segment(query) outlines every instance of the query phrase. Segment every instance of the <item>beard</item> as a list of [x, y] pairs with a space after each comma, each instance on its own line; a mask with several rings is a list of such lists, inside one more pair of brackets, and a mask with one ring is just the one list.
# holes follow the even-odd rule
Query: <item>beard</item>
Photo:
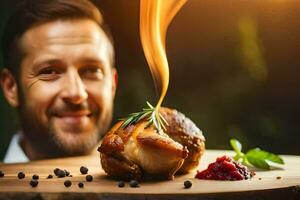
[[[22, 124], [23, 132], [25, 138], [35, 151], [42, 155], [45, 158], [51, 158], [69, 156], [77, 156], [89, 154], [99, 142], [102, 136], [108, 129], [112, 119], [112, 111], [113, 113], [112, 103], [110, 103], [108, 107], [101, 111], [95, 106], [82, 105], [74, 107], [66, 104], [61, 107], [50, 108], [47, 114], [49, 120], [48, 123], [42, 122], [41, 117], [36, 115], [24, 102], [20, 108], [21, 126]], [[92, 116], [89, 116], [93, 122], [92, 126], [88, 130], [84, 131], [79, 127], [72, 127], [70, 132], [60, 129], [55, 121], [54, 113], [64, 111], [75, 111], [86, 108], [93, 110], [92, 111]]]
[[59, 133], [55, 127], [53, 123], [50, 123], [49, 128], [49, 133], [52, 149], [55, 149], [61, 152], [61, 156], [69, 156], [84, 155], [90, 153], [93, 148], [99, 143], [100, 139], [100, 132], [99, 128], [95, 128], [95, 129], [86, 134], [81, 134], [63, 133]]

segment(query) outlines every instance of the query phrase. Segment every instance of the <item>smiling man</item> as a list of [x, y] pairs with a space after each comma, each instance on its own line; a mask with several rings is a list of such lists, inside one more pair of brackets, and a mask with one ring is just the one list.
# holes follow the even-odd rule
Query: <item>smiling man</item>
[[113, 103], [116, 87], [116, 71], [114, 67], [114, 52], [110, 37], [105, 28], [99, 10], [90, 2], [86, 0], [24, 0], [9, 21], [3, 38], [4, 66], [1, 75], [1, 84], [5, 98], [10, 105], [18, 109], [22, 128], [20, 132], [14, 135], [3, 162], [24, 162], [32, 160], [65, 156], [82, 155], [91, 153], [99, 141], [101, 137], [107, 130], [112, 119]]

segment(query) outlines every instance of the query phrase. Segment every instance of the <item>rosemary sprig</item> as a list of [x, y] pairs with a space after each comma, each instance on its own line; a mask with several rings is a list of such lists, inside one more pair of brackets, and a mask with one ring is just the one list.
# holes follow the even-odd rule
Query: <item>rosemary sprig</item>
[[166, 131], [166, 127], [168, 124], [166, 120], [164, 118], [155, 107], [153, 107], [147, 100], [147, 106], [149, 107], [143, 108], [144, 109], [140, 112], [137, 112], [129, 114], [129, 116], [125, 119], [121, 119], [124, 120], [121, 126], [124, 129], [130, 125], [135, 124], [140, 121], [146, 119], [147, 122], [146, 127], [148, 127], [152, 125], [154, 125], [156, 129], [157, 129], [159, 133], [163, 130], [164, 131]]

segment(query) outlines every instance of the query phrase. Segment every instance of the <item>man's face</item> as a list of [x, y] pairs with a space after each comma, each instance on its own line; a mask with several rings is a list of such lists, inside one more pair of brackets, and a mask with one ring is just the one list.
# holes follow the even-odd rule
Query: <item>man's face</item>
[[113, 101], [115, 92], [114, 68], [111, 65], [112, 49], [107, 37], [98, 25], [94, 22], [90, 20], [71, 20], [69, 21], [56, 21], [36, 26], [28, 30], [21, 38], [21, 47], [25, 55], [21, 63], [21, 68], [19, 87], [19, 103], [22, 123], [24, 134], [29, 140], [31, 144], [40, 151], [46, 154], [55, 156], [60, 155], [73, 155], [84, 154], [90, 152], [100, 139], [100, 135], [106, 131], [111, 121]]

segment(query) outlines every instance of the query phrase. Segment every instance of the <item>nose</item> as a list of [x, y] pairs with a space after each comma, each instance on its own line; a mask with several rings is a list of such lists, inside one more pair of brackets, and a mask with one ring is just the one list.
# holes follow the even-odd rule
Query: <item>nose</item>
[[64, 88], [61, 95], [64, 100], [70, 103], [76, 104], [80, 104], [85, 101], [88, 97], [88, 96], [85, 85], [84, 84], [82, 80], [77, 71], [76, 72], [75, 70], [68, 73], [65, 81], [63, 87]]

